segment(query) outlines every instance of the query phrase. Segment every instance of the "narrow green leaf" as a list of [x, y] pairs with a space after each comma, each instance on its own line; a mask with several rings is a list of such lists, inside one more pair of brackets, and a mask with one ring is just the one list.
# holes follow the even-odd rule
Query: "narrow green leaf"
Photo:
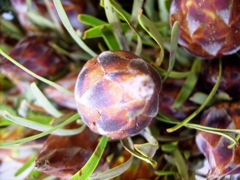
[[131, 139], [129, 138], [124, 138], [126, 139], [122, 139], [121, 142], [125, 149], [129, 152], [134, 156], [146, 162], [151, 164], [154, 168], [155, 167], [157, 166], [157, 162], [150, 158], [142, 155], [142, 154], [137, 151], [133, 149], [132, 144], [133, 144]]
[[165, 176], [174, 175], [177, 173], [173, 171], [155, 171], [155, 174], [159, 176]]
[[110, 179], [116, 177], [120, 175], [128, 169], [132, 163], [133, 159], [133, 156], [131, 156], [127, 161], [114, 168], [111, 169], [105, 172], [103, 172], [99, 174], [95, 175], [97, 176], [92, 176], [89, 178], [90, 180], [105, 179]]
[[137, 151], [144, 156], [148, 158], [152, 158], [155, 154], [159, 147], [158, 142], [155, 138], [151, 133], [149, 129], [150, 128], [146, 128], [140, 132], [140, 136], [141, 134], [148, 142], [149, 143], [138, 144], [134, 144], [134, 147], [136, 150]]
[[195, 60], [193, 64], [191, 69], [191, 73], [186, 79], [181, 89], [172, 106], [172, 108], [173, 108], [177, 109], [181, 107], [184, 102], [188, 99], [195, 87], [198, 79], [198, 76], [201, 70], [202, 60], [200, 59], [195, 59]]
[[78, 113], [77, 113], [73, 115], [60, 124], [49, 129], [43, 132], [36, 135], [30, 136], [26, 138], [22, 138], [18, 140], [4, 142], [0, 142], [0, 147], [5, 146], [10, 146], [18, 144], [20, 144], [32, 141], [45, 136], [51, 133], [56, 130], [61, 128], [66, 125], [74, 121], [79, 118], [79, 117]]
[[238, 133], [239, 135], [239, 131], [238, 130], [228, 129], [223, 129], [208, 127], [196, 124], [189, 123], [185, 125], [186, 127], [202, 131], [218, 135], [222, 136], [228, 139], [233, 143], [228, 146], [233, 146], [237, 144], [238, 142], [235, 138], [225, 133]]
[[53, 2], [56, 8], [58, 14], [64, 26], [67, 30], [71, 36], [82, 49], [86, 52], [93, 57], [97, 56], [97, 54], [88, 47], [81, 39], [78, 35], [76, 31], [73, 28], [70, 22], [64, 9], [60, 0], [53, 0]]
[[55, 83], [51, 81], [36, 74], [22, 65], [18, 62], [8, 55], [1, 49], [0, 50], [0, 54], [10, 61], [17, 66], [32, 76], [49, 85], [55, 88], [64, 93], [71, 94], [72, 94], [74, 93], [70, 91]]
[[168, 22], [169, 18], [169, 15], [168, 10], [166, 6], [166, 1], [164, 0], [165, 1], [161, 0], [158, 0], [159, 12], [159, 16], [161, 20], [161, 21], [166, 22]]
[[156, 11], [155, 8], [155, 1], [151, 0], [145, 0], [144, 9], [147, 15], [152, 21], [156, 21], [158, 20], [158, 16]]
[[158, 148], [159, 147], [150, 143], [145, 143], [143, 144], [134, 144], [134, 148], [137, 149], [135, 150], [144, 156], [148, 158], [148, 157], [152, 158], [155, 154]]
[[195, 111], [184, 120], [182, 122], [171, 128], [169, 128], [168, 127], [167, 132], [172, 132], [177, 130], [188, 123], [190, 121], [202, 111], [205, 107], [211, 100], [216, 92], [219, 86], [222, 74], [222, 60], [219, 60], [219, 69], [218, 78], [215, 85], [214, 86], [209, 95], [202, 105]]
[[123, 36], [123, 31], [121, 25], [120, 20], [116, 12], [113, 8], [110, 3], [110, 0], [104, 0], [104, 7], [105, 11], [108, 21], [112, 28], [114, 34], [118, 42], [120, 48], [123, 50], [129, 51], [129, 48], [127, 42], [125, 38], [125, 36]]
[[178, 149], [174, 149], [176, 150], [173, 152], [174, 157], [176, 161], [175, 161], [178, 171], [182, 178], [183, 179], [188, 180], [189, 178], [188, 173], [188, 169], [186, 165], [185, 161], [182, 155]]
[[31, 22], [39, 27], [44, 28], [48, 28], [56, 30], [58, 30], [54, 23], [37, 12], [35, 10], [29, 9], [27, 12], [27, 16]]
[[78, 17], [79, 21], [82, 22], [82, 23], [93, 27], [107, 24], [108, 23], [104, 21], [93, 16], [86, 14], [80, 14]]
[[40, 103], [41, 107], [43, 107], [46, 111], [47, 112], [53, 116], [55, 117], [59, 117], [62, 116], [62, 113], [55, 108], [48, 100], [46, 97], [37, 86], [36, 83], [32, 83], [31, 86], [33, 93], [39, 105]]
[[[24, 37], [24, 34], [23, 33], [15, 23], [12, 22], [14, 21], [9, 21], [4, 19], [1, 17], [0, 16], [1, 27], [1, 31], [4, 33], [6, 33], [10, 35], [10, 36], [15, 38], [19, 40], [23, 37]], [[1, 44], [3, 44], [2, 42]]]
[[197, 92], [193, 94], [189, 99], [191, 101], [197, 104], [201, 104], [200, 105], [207, 99], [208, 95], [202, 92]]
[[170, 153], [176, 150], [177, 146], [177, 143], [176, 142], [172, 142], [172, 143], [163, 144], [161, 147], [162, 151], [165, 152]]
[[170, 53], [169, 62], [168, 69], [164, 77], [163, 81], [168, 78], [168, 77], [174, 66], [176, 57], [177, 50], [178, 44], [178, 35], [179, 27], [179, 23], [180, 22], [176, 21], [173, 26], [172, 29], [171, 38]]
[[110, 50], [119, 50], [120, 48], [120, 47], [117, 41], [116, 37], [113, 33], [111, 29], [105, 26], [102, 26], [101, 33], [102, 31], [102, 36], [105, 42]]
[[164, 50], [163, 41], [161, 36], [158, 30], [152, 21], [148, 19], [145, 15], [141, 14], [140, 14], [138, 18], [140, 24], [147, 33], [155, 40], [158, 45], [160, 49], [160, 53], [159, 56], [156, 61], [156, 66], [160, 66], [163, 60], [164, 56]]
[[[168, 76], [169, 77], [173, 78], [180, 79], [188, 77], [191, 73], [191, 71], [190, 71], [183, 72], [171, 71]], [[155, 65], [156, 70], [161, 74], [165, 76], [167, 73], [168, 72], [163, 69], [156, 66]]]
[[[97, 38], [102, 37], [102, 33], [101, 28], [102, 30], [103, 26], [107, 28], [108, 28], [112, 29], [111, 28], [110, 24], [104, 24], [106, 25], [97, 26], [89, 29], [84, 32], [84, 34], [83, 38], [86, 39]], [[127, 23], [122, 23], [121, 25], [123, 29], [124, 32], [126, 32], [129, 27]]]
[[[110, 0], [110, 3], [113, 8], [119, 13], [128, 24], [137, 35], [137, 39], [138, 43], [137, 42], [136, 50], [135, 54], [137, 55], [141, 55], [140, 54], [142, 50], [142, 42], [139, 34], [135, 27], [130, 21], [128, 18], [128, 15], [127, 14], [121, 6], [113, 0]], [[130, 41], [129, 42], [130, 44]]]
[[95, 150], [92, 155], [89, 159], [87, 163], [83, 166], [81, 170], [80, 170], [74, 175], [69, 179], [71, 180], [83, 180], [87, 179], [91, 176], [98, 164], [101, 158], [107, 144], [108, 140], [109, 139], [105, 136], [102, 136]]
[[[184, 124], [185, 127], [193, 129], [198, 130], [215, 134], [220, 135], [228, 139], [233, 143], [236, 144], [237, 142], [238, 141], [231, 136], [229, 134], [233, 133], [236, 134], [240, 134], [240, 130], [238, 129], [224, 129], [209, 127], [197, 124], [189, 123]], [[160, 114], [155, 118], [158, 120], [162, 122], [164, 122], [170, 124], [175, 124], [177, 125], [181, 123], [176, 121], [175, 121], [169, 117], [162, 115], [164, 114]]]
[[15, 176], [19, 176], [21, 174], [27, 169], [34, 164], [35, 158], [36, 160], [36, 155], [35, 154], [31, 156], [23, 165], [24, 166], [22, 166], [18, 169], [14, 175]]
[[[231, 133], [240, 134], [240, 130], [236, 129], [222, 129], [210, 127], [204, 126], [197, 124], [189, 123], [187, 123], [182, 126], [189, 128], [202, 131], [219, 135], [224, 137], [228, 139], [234, 144], [238, 143], [236, 142], [238, 141], [231, 136], [227, 134]], [[162, 122], [164, 122], [169, 124], [173, 124], [177, 125], [181, 123], [181, 122], [174, 121], [174, 120], [161, 114], [160, 114], [155, 118], [158, 120]]]
[[[12, 115], [6, 111], [2, 111], [4, 112], [0, 112], [1, 113], [0, 115], [1, 115], [10, 121], [14, 122], [15, 123], [32, 129], [40, 131], [46, 131], [52, 128], [52, 126], [43, 124], [20, 117]], [[52, 132], [52, 134], [66, 136], [70, 135], [74, 135], [80, 133], [84, 127], [79, 127], [81, 128], [73, 129], [69, 129], [71, 130], [65, 129], [58, 129]]]

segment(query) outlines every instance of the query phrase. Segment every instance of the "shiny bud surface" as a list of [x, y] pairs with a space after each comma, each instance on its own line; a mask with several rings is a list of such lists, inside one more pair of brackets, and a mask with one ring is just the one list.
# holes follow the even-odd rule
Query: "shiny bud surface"
[[222, 1], [218, 0], [177, 0], [173, 0], [171, 5], [170, 12], [170, 22], [172, 25], [175, 21], [179, 21], [180, 25], [179, 34], [179, 44], [187, 49], [188, 51], [197, 56], [208, 58], [220, 57], [225, 55], [229, 55], [237, 52], [240, 48], [240, 5], [239, 0], [226, 0]]
[[78, 77], [75, 88], [75, 98], [78, 111], [83, 121], [88, 125], [90, 129], [96, 133], [107, 136], [113, 139], [119, 139], [134, 135], [138, 133], [143, 129], [149, 125], [152, 120], [158, 113], [160, 88], [161, 88], [161, 78], [152, 66], [144, 60], [134, 54], [124, 51], [105, 51], [98, 56], [88, 61], [82, 69]]
[[[220, 178], [227, 175], [231, 175], [240, 173], [240, 148], [239, 144], [238, 144], [232, 148], [227, 148], [231, 144], [230, 140], [222, 136], [202, 131], [197, 131], [196, 142], [199, 149], [204, 155], [208, 161], [210, 168], [207, 178], [210, 179], [215, 179]], [[239, 103], [223, 103], [216, 106], [214, 106], [205, 111], [201, 120], [201, 125], [209, 127], [217, 128], [222, 129], [240, 129], [240, 108]]]

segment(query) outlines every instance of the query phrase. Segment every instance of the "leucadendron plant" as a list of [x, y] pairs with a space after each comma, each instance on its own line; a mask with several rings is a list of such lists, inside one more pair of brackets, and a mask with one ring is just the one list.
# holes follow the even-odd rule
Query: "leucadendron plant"
[[[237, 52], [239, 48], [238, 40], [239, 6], [235, 0], [222, 2], [214, 1], [169, 0], [163, 1], [141, 0], [127, 1], [104, 0], [96, 1], [70, 0], [62, 1], [58, 0], [24, 1], [12, 0], [11, 3], [1, 2], [2, 10], [0, 36], [0, 111], [0, 126], [1, 130], [0, 153], [1, 166], [13, 159], [23, 165], [13, 171], [11, 176], [23, 176], [30, 179], [54, 178], [75, 180], [83, 179], [185, 179], [231, 177], [239, 173], [239, 155], [238, 94], [238, 66], [231, 62], [239, 59]], [[200, 171], [205, 163], [210, 165], [208, 171]], [[21, 151], [27, 149], [31, 153], [21, 157]], [[19, 11], [19, 6], [24, 7], [24, 11]]]

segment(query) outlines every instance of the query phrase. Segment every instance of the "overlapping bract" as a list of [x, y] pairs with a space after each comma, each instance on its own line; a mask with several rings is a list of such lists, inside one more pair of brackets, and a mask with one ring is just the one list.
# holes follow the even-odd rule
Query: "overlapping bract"
[[[210, 171], [208, 173], [208, 179], [213, 179], [220, 178], [227, 175], [236, 174], [240, 173], [240, 146], [238, 145], [232, 148], [227, 148], [231, 144], [230, 140], [222, 136], [202, 131], [198, 131], [196, 138], [196, 142], [198, 146], [200, 151], [204, 154], [209, 163], [210, 167]], [[239, 124], [240, 112], [239, 103], [224, 103], [214, 106], [207, 110], [203, 115], [201, 122], [201, 124], [206, 126], [211, 127], [222, 129], [240, 129], [240, 122]]]
[[115, 139], [126, 138], [124, 137], [135, 135], [150, 124], [151, 120], [157, 115], [159, 104], [159, 97], [161, 85], [161, 78], [151, 65], [139, 57], [131, 53], [124, 51], [105, 51], [98, 56], [88, 61], [83, 68], [78, 77], [75, 88], [75, 99], [77, 103], [77, 109], [83, 120], [90, 128], [92, 131], [109, 137]]
[[228, 55], [237, 52], [240, 48], [240, 4], [238, 0], [227, 0], [223, 1], [219, 0], [194, 0], [173, 0], [171, 6], [171, 12], [170, 21], [172, 25], [176, 21], [180, 22], [179, 40], [179, 44], [184, 47], [193, 54], [202, 57], [209, 58], [220, 57], [224, 55]]

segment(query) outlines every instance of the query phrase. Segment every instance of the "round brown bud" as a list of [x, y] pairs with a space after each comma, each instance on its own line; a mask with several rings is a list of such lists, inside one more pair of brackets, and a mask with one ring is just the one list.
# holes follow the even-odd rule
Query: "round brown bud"
[[240, 48], [240, 4], [238, 0], [229, 0], [225, 1], [211, 0], [199, 0], [195, 1], [191, 0], [173, 0], [171, 5], [170, 12], [170, 21], [172, 25], [176, 21], [180, 21], [179, 40], [179, 44], [184, 47], [193, 54], [197, 56], [208, 58], [220, 57], [224, 55], [228, 55], [237, 52]]
[[119, 139], [134, 135], [138, 133], [146, 127], [158, 113], [160, 88], [161, 88], [161, 78], [152, 66], [147, 62], [134, 54], [124, 51], [105, 51], [98, 56], [88, 61], [82, 69], [78, 77], [75, 88], [75, 98], [78, 111], [82, 119], [89, 127], [93, 131], [99, 134], [107, 136], [113, 139]]

